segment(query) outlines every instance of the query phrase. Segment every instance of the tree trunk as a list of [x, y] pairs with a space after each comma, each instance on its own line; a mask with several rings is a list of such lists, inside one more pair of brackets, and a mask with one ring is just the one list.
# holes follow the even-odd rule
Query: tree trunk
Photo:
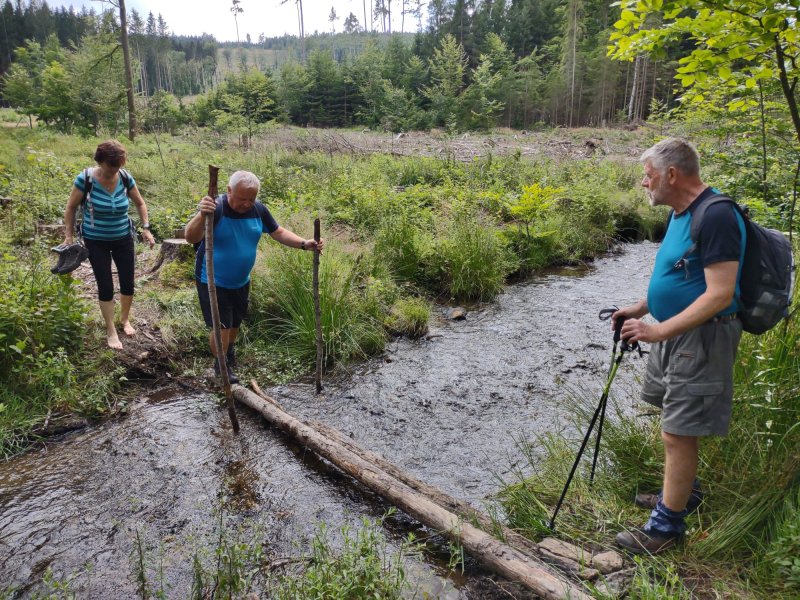
[[240, 385], [232, 387], [234, 398], [262, 414], [268, 421], [313, 451], [330, 461], [340, 469], [426, 525], [460, 544], [479, 561], [495, 572], [513, 581], [520, 583], [543, 598], [556, 599], [589, 600], [589, 596], [578, 586], [560, 578], [534, 559], [487, 534], [456, 515], [336, 442], [322, 435], [315, 429], [299, 421], [276, 405], [263, 399]]
[[137, 124], [136, 119], [131, 61], [127, 27], [127, 18], [125, 4], [125, 0], [119, 0], [119, 9], [121, 29], [121, 42], [123, 53], [127, 92], [127, 99], [129, 115], [129, 139], [134, 142]]

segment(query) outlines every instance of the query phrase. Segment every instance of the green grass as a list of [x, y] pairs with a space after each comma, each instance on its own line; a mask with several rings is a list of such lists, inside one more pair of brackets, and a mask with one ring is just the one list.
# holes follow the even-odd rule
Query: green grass
[[431, 313], [431, 306], [425, 299], [412, 297], [410, 298], [401, 298], [394, 304], [387, 318], [387, 327], [390, 331], [400, 335], [405, 335], [412, 338], [420, 338], [428, 332], [428, 323]]

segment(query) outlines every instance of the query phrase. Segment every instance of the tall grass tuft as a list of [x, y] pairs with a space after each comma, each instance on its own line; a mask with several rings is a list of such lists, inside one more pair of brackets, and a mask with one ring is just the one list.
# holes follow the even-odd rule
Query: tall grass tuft
[[506, 276], [516, 268], [512, 257], [496, 231], [477, 214], [460, 213], [446, 225], [441, 235], [434, 243], [434, 252], [430, 262], [430, 272], [440, 291], [456, 299], [485, 301], [490, 300], [499, 294], [504, 284]]
[[412, 338], [419, 338], [428, 333], [428, 323], [431, 313], [431, 309], [430, 305], [425, 299], [412, 297], [410, 298], [401, 298], [393, 305], [387, 317], [386, 323], [387, 327], [390, 331], [400, 335], [406, 335]]
[[[330, 365], [335, 362], [367, 357], [383, 348], [385, 341], [379, 300], [370, 288], [364, 265], [330, 244], [326, 246], [324, 258], [320, 262], [320, 298], [325, 362]], [[299, 359], [311, 362], [316, 354], [316, 336], [314, 310], [311, 282], [311, 253], [272, 246], [258, 273], [253, 278], [250, 332], [262, 332], [270, 339], [278, 341]]]

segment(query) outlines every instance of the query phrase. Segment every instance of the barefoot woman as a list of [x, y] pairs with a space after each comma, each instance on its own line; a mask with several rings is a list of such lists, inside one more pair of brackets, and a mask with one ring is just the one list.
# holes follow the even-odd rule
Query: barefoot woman
[[[76, 178], [65, 212], [66, 235], [65, 243], [73, 243], [74, 219], [76, 210], [83, 202], [81, 231], [98, 287], [99, 306], [105, 322], [108, 346], [114, 349], [123, 349], [114, 324], [114, 283], [112, 277], [111, 260], [116, 265], [119, 281], [121, 310], [120, 320], [124, 333], [130, 336], [136, 333], [129, 320], [134, 290], [134, 228], [128, 215], [129, 199], [133, 201], [141, 220], [144, 239], [152, 248], [155, 242], [150, 230], [147, 207], [132, 176], [119, 173], [126, 162], [126, 150], [119, 142], [112, 140], [101, 143], [97, 148], [94, 157], [98, 166], [84, 170]], [[84, 202], [87, 179], [91, 180], [89, 193]]]

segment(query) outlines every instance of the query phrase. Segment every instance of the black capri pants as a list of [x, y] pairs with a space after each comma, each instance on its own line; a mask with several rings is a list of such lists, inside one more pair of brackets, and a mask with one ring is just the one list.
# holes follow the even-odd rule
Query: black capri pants
[[134, 292], [134, 266], [135, 262], [134, 241], [132, 235], [127, 235], [123, 238], [109, 241], [101, 240], [95, 240], [84, 238], [84, 243], [89, 253], [89, 260], [94, 273], [98, 288], [98, 299], [103, 302], [114, 300], [114, 288], [111, 265], [112, 259], [116, 266], [119, 280], [120, 295], [132, 296]]

